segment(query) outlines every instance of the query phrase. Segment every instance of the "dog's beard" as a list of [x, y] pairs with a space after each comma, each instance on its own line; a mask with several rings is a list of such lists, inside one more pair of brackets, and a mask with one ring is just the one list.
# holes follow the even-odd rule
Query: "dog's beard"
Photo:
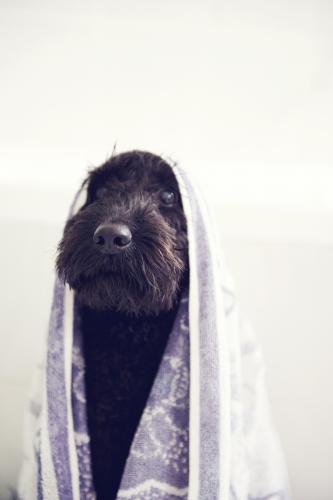
[[57, 261], [57, 267], [59, 274], [76, 293], [78, 300], [83, 304], [95, 310], [113, 310], [137, 316], [143, 314], [158, 314], [163, 311], [169, 310], [175, 305], [187, 262], [186, 243], [186, 238], [184, 234], [180, 235], [164, 218], [153, 210], [146, 207], [132, 219], [131, 227], [133, 238], [131, 246], [117, 255], [103, 255], [98, 253], [92, 242], [92, 236], [96, 227], [96, 220], [92, 221], [88, 211], [84, 211], [71, 220], [65, 229], [64, 236], [59, 246], [59, 253]]
[[128, 314], [133, 314], [137, 316], [144, 314], [148, 315], [153, 314], [159, 314], [160, 312], [170, 310], [176, 301], [178, 289], [179, 289], [180, 276], [175, 280], [170, 279], [170, 275], [163, 283], [163, 290], [159, 285], [157, 280], [155, 280], [155, 286], [149, 283], [145, 287], [134, 279], [130, 280], [121, 275], [105, 274], [100, 274], [93, 278], [85, 279], [80, 286], [76, 289], [77, 297], [82, 304], [86, 305], [95, 310], [114, 310]]

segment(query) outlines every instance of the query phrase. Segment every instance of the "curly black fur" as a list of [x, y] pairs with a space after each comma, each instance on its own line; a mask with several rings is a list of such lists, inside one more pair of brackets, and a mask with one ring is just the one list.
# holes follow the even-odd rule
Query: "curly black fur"
[[[186, 222], [176, 179], [169, 165], [159, 157], [147, 152], [134, 151], [114, 156], [100, 167], [91, 171], [86, 181], [88, 194], [86, 203], [77, 214], [67, 222], [59, 248], [57, 267], [59, 274], [76, 292], [83, 337], [86, 368], [86, 388], [93, 475], [98, 500], [113, 500], [116, 496], [131, 443], [151, 389], [177, 310], [182, 288], [188, 284], [188, 267]], [[123, 222], [130, 228], [133, 238], [129, 247], [114, 255], [101, 254], [93, 243], [93, 236], [97, 226], [108, 222]], [[161, 195], [165, 191], [173, 191], [175, 201], [169, 206], [164, 204]]]
[[[59, 273], [77, 293], [79, 300], [84, 304], [99, 310], [115, 309], [119, 311], [138, 315], [143, 313], [149, 314], [171, 309], [174, 304], [187, 261], [187, 247], [186, 224], [176, 179], [169, 165], [158, 156], [145, 152], [134, 151], [115, 156], [100, 167], [92, 171], [86, 181], [88, 185], [88, 200], [80, 211], [68, 221], [59, 248], [57, 267]], [[97, 252], [93, 242], [93, 234], [99, 224], [118, 221], [126, 223], [132, 232], [133, 240], [129, 248], [116, 255], [103, 255]], [[162, 190], [172, 190], [175, 194], [175, 203], [170, 207], [163, 204], [160, 197]]]

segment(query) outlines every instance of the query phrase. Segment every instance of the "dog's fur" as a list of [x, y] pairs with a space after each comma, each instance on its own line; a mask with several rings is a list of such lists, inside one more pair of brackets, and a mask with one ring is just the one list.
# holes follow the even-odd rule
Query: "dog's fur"
[[[66, 224], [63, 237], [59, 245], [57, 264], [58, 273], [75, 291], [79, 303], [86, 367], [86, 381], [88, 424], [90, 434], [93, 475], [98, 500], [110, 500], [115, 498], [133, 437], [144, 408], [162, 356], [175, 317], [182, 288], [188, 284], [188, 263], [186, 222], [176, 179], [170, 166], [160, 157], [147, 152], [133, 151], [114, 156], [100, 167], [91, 171], [86, 181], [88, 194], [86, 203]], [[116, 254], [109, 255], [99, 252], [92, 239], [97, 226], [109, 222], [122, 222], [130, 229], [132, 236], [131, 244]], [[162, 195], [165, 191], [174, 193], [174, 202], [170, 205], [165, 204]]]

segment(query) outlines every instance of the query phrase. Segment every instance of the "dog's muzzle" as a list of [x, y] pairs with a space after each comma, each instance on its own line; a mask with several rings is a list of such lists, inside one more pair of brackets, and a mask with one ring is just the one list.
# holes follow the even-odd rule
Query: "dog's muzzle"
[[118, 222], [111, 223], [103, 224], [99, 225], [95, 231], [93, 237], [93, 241], [95, 246], [101, 253], [106, 254], [116, 254], [121, 252], [130, 246], [132, 239], [132, 234], [129, 228], [126, 224]]

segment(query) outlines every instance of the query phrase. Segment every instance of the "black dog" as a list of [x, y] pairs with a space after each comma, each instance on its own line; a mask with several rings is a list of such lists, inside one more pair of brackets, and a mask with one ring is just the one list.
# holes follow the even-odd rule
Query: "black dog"
[[86, 204], [67, 223], [59, 249], [57, 268], [60, 276], [75, 290], [80, 309], [86, 366], [86, 383], [88, 418], [94, 483], [98, 500], [110, 500], [116, 498], [129, 449], [155, 377], [176, 313], [182, 288], [188, 285], [188, 263], [186, 222], [176, 179], [170, 166], [160, 157], [147, 152], [134, 151], [115, 156], [90, 173], [86, 181], [88, 194]]

